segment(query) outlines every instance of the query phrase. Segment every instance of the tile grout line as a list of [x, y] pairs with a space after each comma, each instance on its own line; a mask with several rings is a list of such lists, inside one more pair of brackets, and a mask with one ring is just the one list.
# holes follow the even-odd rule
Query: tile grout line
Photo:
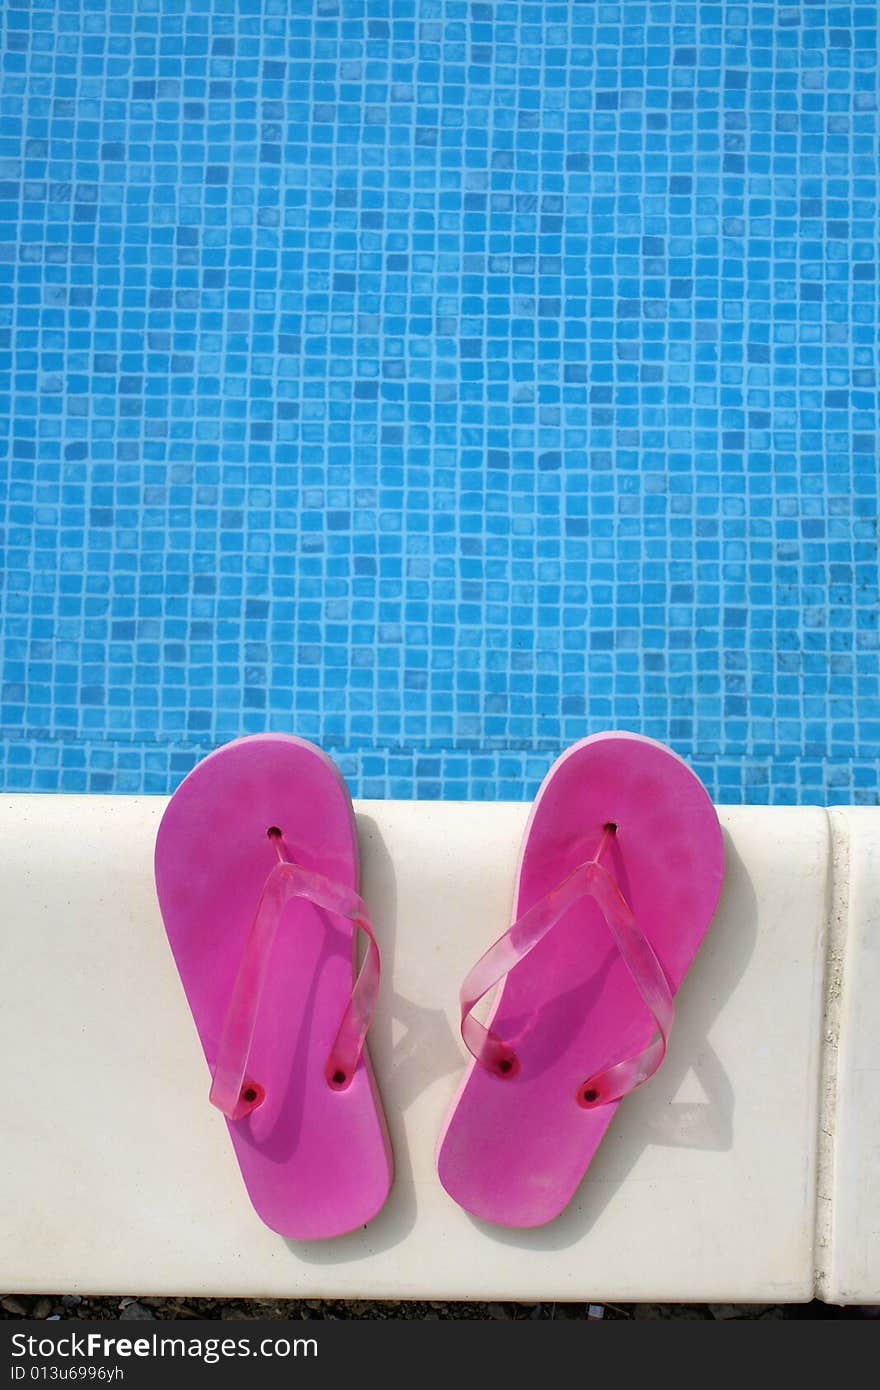
[[824, 1300], [829, 1288], [834, 1231], [833, 1190], [835, 1158], [835, 1140], [838, 1088], [838, 1065], [846, 950], [850, 912], [850, 841], [848, 821], [845, 808], [826, 808], [829, 828], [830, 869], [823, 995], [824, 1004], [821, 1030], [817, 1127], [816, 1192], [814, 1227], [814, 1296]]

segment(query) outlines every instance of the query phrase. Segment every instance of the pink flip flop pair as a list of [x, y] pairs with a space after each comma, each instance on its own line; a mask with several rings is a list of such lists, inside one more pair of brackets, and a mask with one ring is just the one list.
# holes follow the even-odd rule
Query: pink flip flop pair
[[[488, 1221], [521, 1228], [549, 1222], [570, 1202], [622, 1098], [650, 1077], [664, 1060], [676, 993], [714, 913], [723, 877], [723, 841], [714, 808], [697, 776], [667, 747], [635, 734], [609, 732], [575, 743], [553, 766], [539, 791], [526, 829], [515, 890], [513, 924], [480, 958], [461, 987], [461, 1031], [472, 1057], [440, 1138], [437, 1169], [444, 1188], [463, 1208]], [[156, 886], [168, 936], [212, 1076], [210, 1100], [224, 1113], [248, 1193], [262, 1221], [286, 1237], [314, 1239], [340, 1235], [370, 1221], [387, 1200], [393, 1169], [388, 1133], [365, 1042], [379, 986], [379, 952], [366, 907], [360, 898], [356, 828], [350, 797], [335, 764], [313, 744], [284, 734], [236, 740], [208, 756], [188, 775], [168, 804], [156, 842]], [[496, 985], [500, 986], [487, 1024], [473, 1010]], [[367, 946], [358, 969], [358, 936]]]

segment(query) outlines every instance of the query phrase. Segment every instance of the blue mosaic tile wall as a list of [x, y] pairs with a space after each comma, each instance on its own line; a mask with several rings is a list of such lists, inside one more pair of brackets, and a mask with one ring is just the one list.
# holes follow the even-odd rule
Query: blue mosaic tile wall
[[664, 739], [689, 758], [720, 801], [877, 801], [880, 742], [877, 623], [877, 9], [874, 4], [481, 3], [453, 0], [2, 0], [0, 15], [0, 455], [5, 532], [2, 610], [2, 785], [11, 790], [167, 792], [204, 751], [244, 731], [294, 729], [329, 748], [361, 796], [528, 797], [559, 748], [588, 731], [623, 726]]

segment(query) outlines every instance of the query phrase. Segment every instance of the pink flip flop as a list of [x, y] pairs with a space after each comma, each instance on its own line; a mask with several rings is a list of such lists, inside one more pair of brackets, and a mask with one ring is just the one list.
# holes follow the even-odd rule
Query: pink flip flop
[[[248, 1193], [262, 1221], [280, 1234], [301, 1240], [341, 1235], [369, 1221], [385, 1203], [393, 1173], [389, 1139], [365, 1044], [379, 983], [379, 955], [366, 907], [358, 896], [358, 853], [353, 808], [340, 772], [322, 751], [300, 738], [269, 734], [240, 739], [210, 754], [185, 779], [171, 799], [159, 827], [155, 858], [157, 891], [167, 934], [212, 1075], [211, 1102], [224, 1113]], [[357, 928], [366, 936], [367, 952], [354, 985]]]
[[[714, 914], [723, 878], [723, 843], [717, 816], [704, 787], [684, 762], [664, 745], [631, 733], [606, 733], [583, 739], [559, 758], [546, 777], [533, 806], [520, 859], [513, 926], [488, 949], [468, 975], [461, 990], [461, 1033], [473, 1057], [439, 1140], [438, 1171], [445, 1190], [464, 1208], [487, 1221], [515, 1227], [539, 1226], [555, 1217], [570, 1201], [612, 1119], [620, 1099], [648, 1079], [662, 1063], [673, 1016], [673, 999]], [[477, 1002], [504, 980], [486, 1028], [472, 1014]]]

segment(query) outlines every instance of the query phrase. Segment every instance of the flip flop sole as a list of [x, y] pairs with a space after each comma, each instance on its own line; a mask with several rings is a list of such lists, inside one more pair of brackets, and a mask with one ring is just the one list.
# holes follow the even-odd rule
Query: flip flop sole
[[[595, 902], [585, 898], [574, 905], [532, 952], [512, 969], [500, 989], [491, 1018], [492, 1031], [515, 1049], [520, 1065], [516, 1075], [502, 1078], [472, 1060], [451, 1108], [438, 1148], [438, 1172], [444, 1188], [461, 1206], [487, 1221], [517, 1227], [539, 1226], [554, 1218], [570, 1202], [620, 1102], [589, 1109], [577, 1103], [579, 1089], [590, 1075], [644, 1048], [655, 1028]], [[574, 745], [552, 766], [535, 800], [525, 834], [514, 901], [514, 921], [595, 852], [607, 824], [617, 827], [606, 862], [660, 961], [673, 991], [677, 990], [708, 927], [718, 900], [723, 874], [723, 841], [715, 810], [703, 786], [686, 764], [664, 745], [631, 733], [596, 734]]]
[[[391, 1183], [392, 1161], [384, 1115], [366, 1049], [348, 1087], [340, 1092], [328, 1086], [324, 1067], [352, 987], [354, 946], [351, 926], [299, 898], [285, 906], [275, 937], [252, 1045], [249, 1070], [265, 1088], [265, 1101], [243, 1119], [227, 1122], [246, 1188], [261, 1219], [280, 1234], [300, 1240], [340, 1235], [368, 1222], [384, 1204]], [[318, 747], [291, 736], [270, 734], [238, 739], [208, 756], [187, 776], [169, 802], [158, 833], [155, 860], [157, 890], [166, 931], [209, 1066], [213, 1071], [223, 1022], [261, 891], [276, 858], [267, 830], [277, 827], [296, 862], [358, 891], [357, 833], [350, 798], [338, 769]]]

